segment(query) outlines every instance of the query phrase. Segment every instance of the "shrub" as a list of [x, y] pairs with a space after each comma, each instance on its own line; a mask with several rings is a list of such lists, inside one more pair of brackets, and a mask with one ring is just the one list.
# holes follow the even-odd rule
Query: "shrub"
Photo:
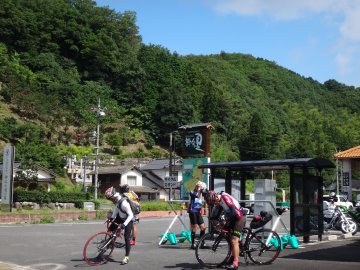
[[31, 202], [35, 202], [41, 204], [53, 202], [53, 203], [57, 202], [62, 203], [72, 203], [70, 202], [76, 203], [80, 201], [86, 201], [86, 194], [82, 192], [76, 192], [54, 191], [49, 192], [41, 190], [34, 190], [28, 191], [22, 188], [17, 188], [14, 192], [14, 202], [25, 202], [23, 201]]
[[55, 221], [54, 217], [50, 216], [45, 216], [40, 219], [40, 223], [47, 223], [45, 224], [50, 223], [54, 223]]
[[105, 220], [107, 218], [107, 214], [108, 210], [98, 210], [100, 211], [96, 211], [96, 216], [95, 218], [99, 220]]
[[88, 220], [88, 216], [87, 213], [81, 213], [78, 218], [80, 220], [84, 220], [84, 221]]
[[[168, 203], [164, 202], [154, 201], [151, 201], [147, 202], [141, 202], [142, 211], [168, 211], [172, 210]], [[175, 210], [180, 210], [181, 208], [181, 204], [179, 203], [173, 203], [173, 206]]]

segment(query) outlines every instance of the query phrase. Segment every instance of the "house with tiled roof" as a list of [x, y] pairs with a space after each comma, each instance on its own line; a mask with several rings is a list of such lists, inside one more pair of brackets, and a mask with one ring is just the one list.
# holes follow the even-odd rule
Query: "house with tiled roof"
[[[50, 190], [50, 185], [56, 183], [56, 179], [60, 176], [55, 173], [49, 169], [46, 168], [38, 164], [34, 164], [35, 169], [36, 167], [37, 183], [30, 184], [29, 188], [31, 189], [34, 188], [39, 185], [45, 187], [49, 192]], [[13, 166], [14, 187], [21, 186], [22, 186], [21, 182], [17, 181], [16, 180], [16, 175], [21, 171], [22, 171], [20, 162], [14, 162]], [[0, 164], [0, 183], [2, 178], [3, 164]]]
[[353, 193], [360, 194], [360, 145], [334, 154], [334, 158], [337, 162], [338, 171], [340, 172], [340, 178], [341, 182], [340, 184], [342, 192], [347, 194], [348, 198], [351, 200], [353, 197]]
[[348, 158], [355, 159], [360, 159], [360, 145], [355, 147], [354, 147], [344, 151], [340, 152], [339, 152], [334, 155], [335, 159], [350, 159]]
[[[162, 159], [157, 159], [152, 161], [145, 165], [140, 168], [143, 173], [143, 180], [144, 185], [153, 187], [159, 190], [159, 199], [167, 201], [169, 198], [169, 190], [164, 188], [164, 179], [169, 176], [169, 169], [170, 163], [169, 159], [166, 158]], [[173, 194], [172, 195], [172, 199], [180, 199], [180, 183], [182, 180], [182, 158], [173, 158], [172, 161], [172, 176], [176, 176], [178, 180], [178, 187], [172, 189]]]
[[144, 185], [143, 173], [137, 166], [131, 165], [119, 165], [115, 166], [107, 166], [99, 167], [98, 172], [98, 180], [100, 192], [104, 193], [106, 189], [112, 186], [118, 190], [120, 185], [124, 185], [125, 184], [129, 185], [130, 189], [134, 191], [139, 197], [141, 201], [155, 200], [159, 200], [159, 193], [158, 189]]

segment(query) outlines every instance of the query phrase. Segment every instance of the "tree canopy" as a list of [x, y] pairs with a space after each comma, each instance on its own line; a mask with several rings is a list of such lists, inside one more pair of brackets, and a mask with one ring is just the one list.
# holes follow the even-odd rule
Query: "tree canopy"
[[[91, 145], [91, 134], [96, 124], [96, 115], [93, 110], [99, 98], [106, 111], [101, 126], [101, 142], [112, 154], [121, 155], [121, 147], [131, 143], [142, 142], [151, 149], [155, 144], [167, 146], [169, 133], [183, 125], [210, 121], [214, 126], [211, 158], [215, 161], [306, 157], [321, 157], [331, 159], [334, 152], [358, 145], [360, 140], [360, 88], [345, 85], [331, 79], [322, 84], [310, 78], [306, 78], [265, 59], [246, 54], [221, 52], [213, 55], [195, 55], [181, 56], [159, 45], [144, 45], [136, 23], [137, 15], [131, 11], [117, 12], [108, 8], [97, 6], [93, 0], [1, 0], [0, 5], [0, 104], [10, 110], [11, 114], [0, 114], [0, 141], [17, 145], [19, 156], [23, 158], [31, 154], [33, 161], [38, 161], [56, 171], [61, 170], [62, 162], [54, 156], [62, 156], [65, 147], [74, 145], [87, 147]], [[152, 155], [159, 155], [154, 149]], [[136, 155], [144, 155], [140, 150]]]

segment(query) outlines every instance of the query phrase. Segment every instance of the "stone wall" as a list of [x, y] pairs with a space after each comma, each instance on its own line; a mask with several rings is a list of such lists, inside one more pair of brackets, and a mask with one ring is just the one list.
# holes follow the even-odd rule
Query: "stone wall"
[[72, 209], [76, 209], [75, 204], [73, 203], [45, 203], [40, 205], [40, 204], [33, 202], [15, 202], [14, 205], [16, 209], [16, 210], [20, 210], [24, 209], [29, 210], [50, 209], [53, 210]]

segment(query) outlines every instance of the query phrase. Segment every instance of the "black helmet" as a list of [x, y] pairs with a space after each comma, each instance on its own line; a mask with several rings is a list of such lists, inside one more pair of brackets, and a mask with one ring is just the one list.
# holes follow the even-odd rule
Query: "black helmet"
[[129, 188], [128, 184], [123, 184], [125, 185], [120, 185], [120, 193], [125, 193], [129, 192]]
[[216, 193], [213, 191], [206, 191], [204, 195], [205, 200], [208, 205], [213, 206], [215, 202]]
[[113, 198], [116, 192], [115, 188], [113, 187], [109, 187], [105, 192], [104, 194], [107, 199], [109, 199]]

